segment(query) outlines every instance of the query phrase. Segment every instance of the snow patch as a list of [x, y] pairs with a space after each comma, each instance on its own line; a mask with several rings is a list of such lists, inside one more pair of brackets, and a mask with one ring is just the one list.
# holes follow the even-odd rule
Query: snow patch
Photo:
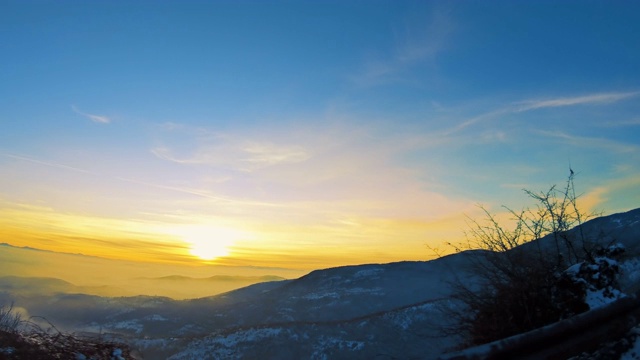
[[635, 258], [622, 262], [620, 265], [621, 276], [623, 280], [632, 283], [637, 283], [640, 279], [640, 258]]
[[318, 341], [314, 346], [314, 354], [312, 352], [311, 359], [318, 360], [330, 359], [329, 354], [333, 350], [337, 350], [360, 351], [364, 349], [365, 343], [362, 341], [342, 340], [342, 339], [331, 337], [321, 337]]
[[156, 314], [152, 315], [150, 315], [145, 317], [144, 319], [150, 321], [168, 321], [168, 319], [160, 315]]
[[183, 336], [195, 333], [199, 333], [205, 330], [204, 329], [204, 328], [200, 326], [193, 324], [186, 324], [176, 331], [177, 336], [178, 335]]
[[418, 322], [423, 321], [433, 316], [433, 313], [429, 314], [429, 313], [437, 310], [434, 303], [427, 303], [405, 309], [401, 311], [387, 313], [383, 317], [388, 320], [393, 324], [403, 330], [408, 330], [414, 323]]
[[123, 356], [122, 357], [123, 353], [122, 350], [118, 348], [117, 348], [113, 350], [111, 358], [113, 360], [125, 360]]
[[624, 353], [620, 356], [620, 360], [640, 360], [640, 329], [638, 326], [631, 330], [635, 333], [636, 337], [634, 342], [630, 349], [626, 352]]
[[192, 342], [188, 348], [181, 352], [168, 358], [176, 360], [183, 359], [235, 359], [240, 357], [237, 351], [242, 343], [253, 343], [266, 338], [272, 338], [278, 336], [282, 332], [282, 328], [271, 328], [253, 329], [253, 328], [226, 335], [222, 335], [206, 338]]
[[603, 289], [597, 290], [587, 290], [585, 299], [585, 303], [588, 305], [591, 310], [604, 306], [626, 296], [617, 289], [609, 289], [611, 290]]
[[163, 338], [159, 338], [155, 339], [138, 339], [133, 342], [136, 348], [143, 351], [149, 349], [159, 350], [160, 349], [166, 349], [169, 345], [170, 340]]
[[351, 295], [361, 294], [374, 295], [381, 296], [386, 295], [381, 287], [369, 288], [371, 289], [358, 287], [356, 288], [348, 288], [345, 292]]
[[113, 329], [126, 330], [131, 330], [135, 332], [137, 334], [141, 334], [144, 328], [145, 327], [141, 324], [140, 324], [138, 320], [134, 319], [133, 320], [123, 321], [111, 324], [109, 324], [109, 327]]
[[336, 292], [328, 292], [326, 293], [314, 293], [308, 294], [302, 297], [303, 299], [310, 300], [318, 300], [326, 298], [332, 298], [336, 299], [340, 298], [340, 295]]
[[385, 271], [381, 268], [374, 268], [372, 269], [366, 269], [358, 271], [353, 275], [354, 278], [371, 277], [378, 277], [376, 276]]
[[16, 349], [12, 347], [8, 347], [4, 348], [0, 348], [0, 354], [3, 354], [10, 355], [14, 353]]

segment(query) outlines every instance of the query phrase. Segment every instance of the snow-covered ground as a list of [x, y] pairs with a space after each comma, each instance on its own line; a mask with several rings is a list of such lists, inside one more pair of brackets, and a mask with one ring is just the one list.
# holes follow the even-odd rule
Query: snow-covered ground
[[636, 337], [630, 349], [621, 355], [620, 360], [640, 360], [640, 327], [635, 327], [632, 331], [636, 336]]
[[[95, 332], [102, 334], [115, 333], [131, 342], [146, 358], [207, 359], [259, 358], [263, 359], [406, 358], [434, 359], [457, 344], [458, 339], [443, 335], [440, 327], [451, 322], [440, 310], [442, 306], [450, 306], [451, 282], [457, 279], [473, 284], [475, 277], [464, 272], [470, 258], [478, 253], [462, 253], [426, 262], [405, 262], [349, 266], [315, 271], [298, 279], [258, 284], [217, 296], [193, 300], [179, 301], [158, 297], [105, 298], [79, 294], [11, 297], [0, 291], [0, 302], [13, 300], [31, 314], [43, 315], [58, 327], [65, 330]], [[611, 297], [599, 290], [589, 290], [587, 300], [592, 310], [640, 289], [640, 259], [632, 257], [619, 262], [621, 291]], [[631, 218], [620, 216], [596, 221], [596, 230], [604, 229], [613, 237], [620, 240], [631, 254], [638, 249], [640, 211], [636, 211]], [[640, 345], [636, 342], [624, 359], [637, 359]]]

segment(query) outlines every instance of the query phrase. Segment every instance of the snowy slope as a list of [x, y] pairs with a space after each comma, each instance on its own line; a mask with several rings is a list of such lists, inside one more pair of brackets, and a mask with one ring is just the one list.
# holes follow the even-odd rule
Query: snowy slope
[[[315, 271], [298, 279], [262, 283], [208, 298], [178, 301], [167, 298], [146, 296], [119, 298], [109, 298], [78, 294], [12, 294], [10, 289], [0, 287], [0, 301], [13, 301], [30, 314], [43, 315], [58, 327], [67, 330], [118, 334], [132, 343], [147, 359], [225, 359], [256, 358], [269, 359], [412, 358], [431, 359], [455, 345], [456, 339], [442, 335], [441, 326], [449, 321], [438, 309], [442, 306], [449, 306], [450, 282], [457, 278], [472, 285], [473, 277], [464, 271], [471, 256], [476, 256], [477, 252], [466, 252], [426, 262], [404, 262], [340, 267]], [[584, 229], [592, 238], [607, 241], [615, 237], [633, 253], [640, 249], [640, 209], [597, 219], [584, 225]], [[636, 283], [640, 276], [635, 265], [623, 263], [623, 269], [630, 269], [623, 275], [629, 285]]]

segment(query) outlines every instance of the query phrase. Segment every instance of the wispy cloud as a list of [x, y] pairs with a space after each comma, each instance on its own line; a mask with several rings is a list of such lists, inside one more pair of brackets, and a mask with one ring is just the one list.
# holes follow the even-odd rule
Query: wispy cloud
[[620, 92], [618, 93], [603, 93], [587, 95], [583, 96], [559, 98], [543, 100], [533, 100], [521, 102], [519, 104], [520, 106], [516, 108], [516, 111], [526, 111], [547, 108], [581, 105], [596, 105], [613, 103], [640, 95], [640, 92]]
[[[216, 136], [199, 138], [191, 131], [191, 137], [183, 138], [183, 134], [164, 134], [163, 143], [173, 145], [158, 147], [151, 150], [158, 158], [181, 164], [188, 164], [197, 174], [227, 175], [232, 178], [223, 184], [210, 184], [203, 181], [199, 188], [215, 188], [217, 194], [223, 194], [231, 199], [251, 199], [256, 203], [251, 205], [267, 204], [278, 206], [280, 216], [285, 213], [291, 218], [304, 218], [300, 221], [312, 221], [343, 216], [338, 214], [376, 214], [391, 213], [395, 216], [407, 212], [414, 216], [434, 215], [439, 211], [453, 211], [459, 205], [457, 201], [426, 190], [422, 179], [417, 179], [413, 169], [394, 163], [396, 159], [416, 149], [406, 144], [404, 135], [393, 135], [388, 139], [388, 130], [353, 124], [334, 124], [291, 129], [264, 129], [258, 134]], [[413, 203], [423, 198], [418, 209], [399, 206], [405, 199]], [[172, 142], [171, 135], [196, 146], [186, 149], [181, 146], [182, 142]], [[273, 215], [259, 213], [261, 218]], [[431, 168], [432, 175], [437, 169]]]
[[636, 119], [624, 120], [620, 120], [616, 121], [616, 120], [599, 123], [597, 125], [601, 127], [609, 127], [613, 128], [620, 127], [627, 127], [640, 126], [640, 118], [634, 118]]
[[267, 166], [286, 163], [298, 163], [307, 160], [310, 156], [304, 148], [300, 146], [284, 146], [267, 142], [250, 142], [244, 145], [241, 150], [247, 155], [243, 160], [249, 163], [256, 164], [259, 166]]
[[281, 206], [274, 203], [255, 201], [238, 199], [217, 195], [203, 189], [196, 189], [184, 187], [172, 186], [148, 182], [122, 177], [114, 177], [114, 179], [126, 182], [169, 191], [183, 193], [209, 199], [216, 203], [223, 203], [248, 206], [276, 207]]
[[[449, 136], [460, 132], [477, 124], [498, 119], [503, 116], [546, 108], [553, 108], [586, 105], [606, 105], [632, 98], [640, 96], [640, 91], [634, 92], [624, 92], [598, 93], [581, 96], [565, 97], [542, 100], [525, 100], [502, 106], [495, 109], [469, 118], [443, 131], [440, 136]], [[612, 127], [619, 126], [633, 126], [640, 125], [640, 119], [635, 119], [627, 121], [612, 122], [599, 125]]]
[[501, 108], [496, 110], [495, 110], [478, 115], [466, 120], [450, 128], [445, 130], [441, 135], [448, 136], [459, 132], [478, 123], [491, 120], [497, 118], [502, 115], [513, 112], [511, 108]]
[[561, 139], [575, 146], [587, 148], [600, 148], [620, 153], [638, 153], [640, 150], [637, 145], [624, 143], [603, 138], [587, 137], [576, 136], [560, 131], [535, 130], [534, 133], [551, 138]]
[[109, 117], [102, 115], [97, 115], [84, 112], [80, 110], [74, 105], [70, 106], [74, 112], [87, 118], [94, 122], [99, 123], [107, 124], [111, 122], [111, 120]]
[[0, 155], [18, 160], [25, 161], [41, 165], [62, 169], [74, 171], [84, 173], [91, 173], [90, 171], [58, 163], [40, 160], [31, 157], [12, 154], [10, 153], [4, 153]]
[[185, 125], [178, 126], [174, 124], [169, 127], [163, 127], [169, 138], [177, 134], [189, 138], [188, 142], [197, 144], [191, 148], [184, 150], [184, 140], [174, 146], [167, 145], [157, 146], [150, 150], [152, 154], [161, 159], [182, 164], [202, 165], [229, 168], [240, 171], [249, 172], [259, 169], [279, 165], [300, 163], [309, 159], [312, 155], [305, 146], [297, 144], [295, 140], [288, 138], [283, 140], [271, 139], [269, 135], [255, 136], [237, 136], [198, 129], [192, 129]]
[[151, 182], [138, 180], [126, 177], [109, 175], [105, 173], [98, 173], [84, 169], [63, 164], [62, 163], [42, 160], [27, 156], [8, 153], [0, 153], [0, 156], [44, 166], [86, 174], [90, 176], [98, 176], [103, 179], [110, 179], [144, 186], [147, 187], [192, 195], [203, 198], [206, 198], [215, 202], [223, 203], [249, 205], [256, 206], [267, 206], [272, 207], [277, 205], [270, 203], [237, 199], [217, 195], [206, 190], [202, 189], [195, 189], [182, 186], [172, 186]]
[[110, 218], [64, 212], [58, 212], [50, 208], [19, 204], [3, 201], [0, 204], [0, 223], [4, 229], [14, 229], [16, 242], [25, 241], [37, 247], [46, 248], [52, 245], [60, 248], [50, 250], [63, 251], [63, 247], [72, 248], [81, 241], [86, 246], [83, 251], [89, 250], [94, 255], [105, 255], [119, 252], [126, 256], [127, 251], [134, 250], [143, 250], [147, 254], [174, 253], [184, 245], [167, 236], [165, 229], [166, 225], [158, 222], [136, 219], [124, 219]]
[[353, 82], [361, 86], [370, 86], [393, 79], [398, 74], [408, 67], [412, 66], [425, 60], [432, 59], [445, 49], [448, 43], [454, 27], [450, 17], [445, 11], [437, 10], [432, 12], [426, 26], [418, 29], [414, 28], [406, 29], [404, 33], [396, 43], [396, 48], [390, 51], [390, 55], [385, 58], [370, 59], [359, 73], [352, 77]]

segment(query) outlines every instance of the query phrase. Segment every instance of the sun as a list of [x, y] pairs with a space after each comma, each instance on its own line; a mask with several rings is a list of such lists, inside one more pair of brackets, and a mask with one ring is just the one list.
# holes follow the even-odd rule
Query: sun
[[231, 229], [207, 226], [194, 226], [181, 231], [181, 236], [184, 241], [189, 244], [189, 250], [190, 254], [204, 260], [209, 261], [230, 255], [230, 247], [239, 239], [240, 235], [237, 231]]

